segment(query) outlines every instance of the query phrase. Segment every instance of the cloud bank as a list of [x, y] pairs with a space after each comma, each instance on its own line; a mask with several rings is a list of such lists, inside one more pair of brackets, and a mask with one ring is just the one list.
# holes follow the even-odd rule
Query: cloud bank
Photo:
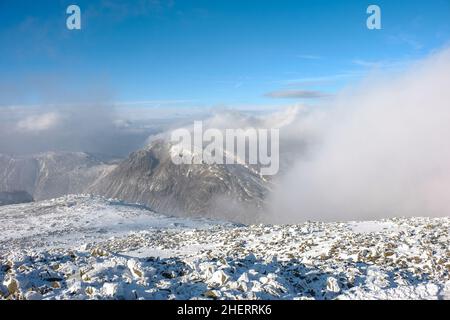
[[[450, 213], [450, 49], [432, 55], [423, 61], [416, 63], [401, 74], [369, 77], [357, 87], [342, 93], [320, 111], [314, 110], [300, 114], [295, 123], [286, 129], [284, 136], [290, 139], [290, 144], [284, 144], [284, 150], [296, 145], [297, 139], [303, 139], [305, 148], [291, 154], [293, 165], [277, 180], [277, 188], [268, 202], [270, 206], [269, 221], [279, 223], [293, 223], [308, 220], [347, 220], [381, 218], [397, 216], [444, 216]], [[297, 128], [297, 134], [292, 136], [292, 127]]]
[[328, 97], [331, 95], [325, 92], [313, 90], [278, 90], [280, 91], [275, 91], [267, 93], [265, 96], [267, 97], [274, 98], [295, 99], [314, 99]]
[[104, 104], [87, 104], [81, 105], [35, 106], [0, 107], [0, 153], [13, 154], [30, 154], [51, 151], [80, 151], [117, 157], [122, 157], [144, 145], [145, 140], [149, 134], [156, 133], [151, 127], [141, 127], [140, 124], [130, 123], [121, 117], [112, 105]]

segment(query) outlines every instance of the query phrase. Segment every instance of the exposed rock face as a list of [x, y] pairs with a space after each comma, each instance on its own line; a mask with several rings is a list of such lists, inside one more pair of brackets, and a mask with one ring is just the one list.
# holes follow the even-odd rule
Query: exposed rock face
[[152, 209], [159, 212], [180, 215], [192, 215], [227, 218], [232, 220], [245, 222], [246, 218], [242, 216], [242, 209], [251, 214], [254, 222], [254, 215], [263, 205], [263, 201], [268, 192], [269, 183], [252, 169], [242, 165], [175, 165], [172, 161], [170, 155], [170, 145], [162, 141], [155, 141], [147, 148], [133, 153], [108, 174], [88, 188], [88, 192], [105, 196], [148, 205]]
[[88, 154], [79, 152], [59, 152], [57, 153], [50, 152], [32, 156], [16, 156], [0, 155], [0, 191], [7, 192], [12, 192], [18, 190], [22, 190], [30, 194], [36, 200], [41, 200], [58, 197], [66, 194], [81, 193], [90, 185], [103, 175], [116, 166], [114, 165], [108, 165]]
[[0, 192], [0, 206], [5, 205], [34, 202], [33, 201], [33, 197], [28, 193], [24, 191], [17, 191], [13, 192]]

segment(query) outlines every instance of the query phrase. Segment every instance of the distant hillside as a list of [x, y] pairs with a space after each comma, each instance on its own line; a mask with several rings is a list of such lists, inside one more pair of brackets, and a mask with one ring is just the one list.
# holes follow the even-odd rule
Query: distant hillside
[[0, 192], [0, 206], [13, 204], [26, 203], [33, 202], [33, 197], [28, 193], [24, 191], [16, 191], [14, 192]]
[[107, 163], [92, 155], [80, 152], [49, 152], [31, 156], [15, 156], [0, 155], [0, 191], [7, 192], [23, 189], [37, 201], [55, 198], [70, 194], [93, 194], [146, 205], [160, 213], [182, 216], [197, 216], [223, 218], [239, 222], [255, 221], [257, 214], [264, 205], [264, 201], [270, 189], [270, 182], [259, 174], [258, 168], [240, 164], [232, 165], [175, 165], [171, 159], [171, 144], [159, 139], [145, 148], [134, 152], [125, 160]]
[[12, 192], [18, 190], [22, 190], [28, 193], [36, 200], [43, 200], [62, 196], [68, 194], [81, 193], [97, 179], [116, 166], [107, 164], [88, 154], [80, 152], [49, 152], [36, 155], [28, 156], [18, 156], [0, 155], [0, 192]]

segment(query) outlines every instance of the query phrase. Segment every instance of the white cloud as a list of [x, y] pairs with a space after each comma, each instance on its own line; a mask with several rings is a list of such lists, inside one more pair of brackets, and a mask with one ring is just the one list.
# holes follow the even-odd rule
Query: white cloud
[[166, 124], [155, 121], [132, 120], [117, 112], [115, 108], [107, 105], [61, 105], [0, 107], [0, 153], [17, 154], [27, 154], [50, 151], [80, 151], [117, 156], [123, 156], [143, 146], [148, 135], [153, 134]]
[[317, 55], [313, 55], [303, 54], [301, 55], [297, 55], [298, 58], [308, 60], [318, 60], [322, 59], [322, 57]]
[[16, 126], [19, 131], [36, 132], [45, 131], [53, 128], [57, 125], [60, 120], [60, 116], [55, 112], [46, 113], [41, 115], [35, 115], [29, 116], [19, 121]]
[[[307, 220], [343, 220], [385, 218], [396, 216], [445, 216], [450, 214], [450, 143], [450, 48], [413, 65], [401, 74], [386, 73], [380, 78], [368, 78], [357, 87], [343, 93], [327, 105], [323, 117], [310, 118], [308, 131], [290, 137], [297, 139], [312, 131], [315, 141], [308, 143], [307, 153], [303, 150], [295, 155], [296, 163], [278, 182], [279, 186], [269, 201], [273, 207], [270, 219], [274, 222], [297, 222]], [[299, 128], [305, 125], [297, 122]]]
[[267, 97], [273, 98], [290, 99], [316, 99], [328, 97], [330, 96], [330, 94], [322, 91], [314, 90], [290, 90], [282, 89], [284, 90], [273, 91], [266, 94], [264, 95]]

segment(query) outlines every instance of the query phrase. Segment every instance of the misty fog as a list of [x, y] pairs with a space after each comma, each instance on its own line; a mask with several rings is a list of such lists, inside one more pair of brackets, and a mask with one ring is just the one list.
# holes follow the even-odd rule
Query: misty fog
[[[292, 223], [307, 220], [343, 220], [385, 218], [396, 216], [448, 216], [450, 208], [450, 49], [433, 54], [423, 61], [412, 64], [406, 71], [399, 74], [388, 74], [370, 76], [357, 86], [342, 93], [329, 105], [319, 110], [312, 110], [295, 120], [300, 129], [306, 121], [311, 139], [303, 153], [298, 154], [294, 165], [277, 182], [277, 186], [269, 201], [270, 210], [268, 221], [279, 223]], [[294, 136], [287, 130], [284, 137], [294, 141], [302, 135]], [[284, 148], [290, 149], [285, 143]]]

